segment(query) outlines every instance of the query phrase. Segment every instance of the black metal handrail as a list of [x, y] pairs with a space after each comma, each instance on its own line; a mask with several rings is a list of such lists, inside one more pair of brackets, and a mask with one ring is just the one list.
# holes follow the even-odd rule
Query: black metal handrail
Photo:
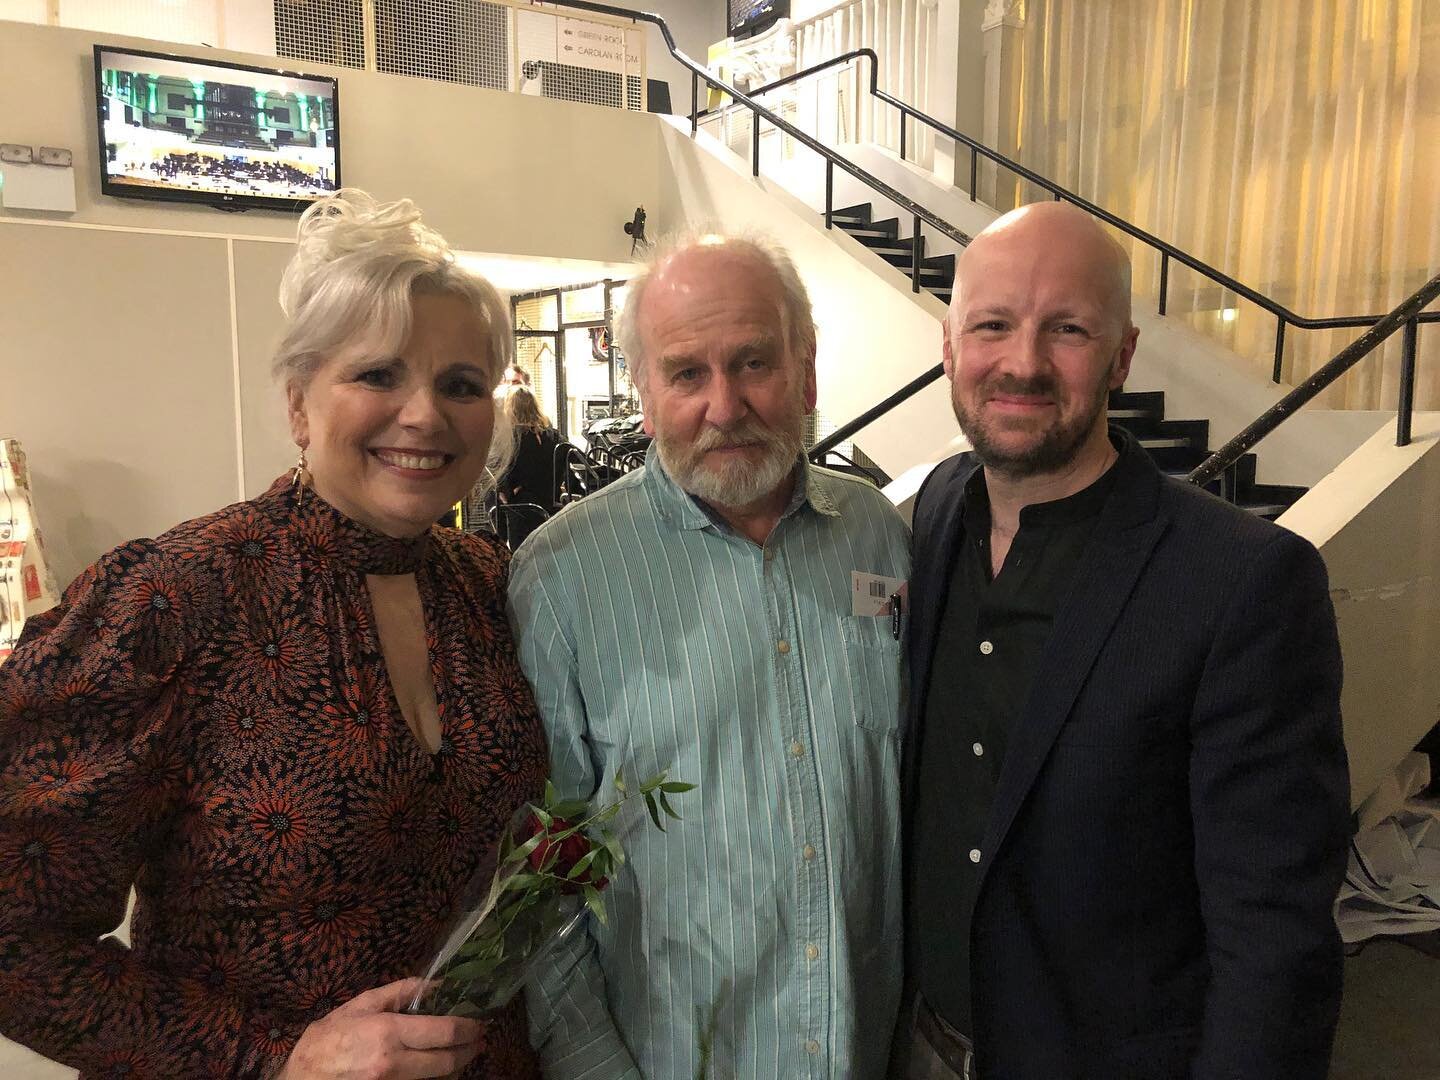
[[[1365, 315], [1318, 318], [1302, 316], [1229, 275], [986, 146], [945, 123], [878, 88], [878, 58], [873, 49], [860, 47], [750, 91], [753, 97], [796, 82], [834, 66], [862, 58], [870, 60], [869, 94], [901, 112], [900, 157], [906, 159], [907, 141], [905, 119], [911, 117], [939, 133], [968, 147], [971, 153], [969, 196], [972, 202], [977, 200], [978, 158], [982, 156], [1048, 192], [1058, 201], [1067, 201], [1161, 253], [1158, 314], [1166, 314], [1170, 260], [1182, 264], [1276, 316], [1278, 321], [1272, 381], [1281, 382], [1285, 326], [1308, 330], [1354, 328], [1373, 325], [1385, 316]], [[1440, 322], [1440, 311], [1421, 314], [1420, 322]]]
[[877, 419], [943, 376], [943, 365], [937, 364], [855, 418], [837, 428], [827, 436], [813, 444], [807, 452], [811, 459], [816, 461]]
[[752, 175], [759, 176], [761, 118], [821, 156], [826, 162], [826, 182], [825, 225], [832, 228], [834, 184], [834, 171], [838, 168], [854, 177], [912, 217], [913, 248], [911, 272], [912, 291], [919, 293], [924, 244], [920, 223], [925, 222], [963, 247], [972, 239], [960, 229], [889, 185], [710, 73], [679, 49], [664, 19], [652, 13], [635, 11], [589, 0], [544, 0], [544, 4], [585, 10], [654, 25], [660, 32], [672, 57], [691, 72], [692, 89], [691, 130], [692, 138], [698, 131], [699, 84], [701, 80], [747, 107], [755, 117], [752, 123]]
[[1437, 275], [1375, 324], [1337, 355], [1291, 391], [1188, 475], [1188, 479], [1197, 484], [1207, 484], [1234, 467], [1241, 457], [1291, 415], [1330, 386], [1397, 331], [1404, 329], [1397, 422], [1396, 446], [1405, 446], [1410, 442], [1418, 325], [1423, 308], [1440, 296], [1440, 275]]
[[[878, 55], [864, 47], [824, 61], [745, 94], [715, 77], [679, 49], [663, 17], [589, 0], [543, 0], [549, 4], [591, 11], [655, 25], [672, 56], [692, 74], [691, 135], [698, 133], [700, 80], [722, 92], [752, 112], [752, 175], [759, 176], [760, 117], [826, 159], [825, 227], [833, 228], [833, 172], [838, 166], [912, 216], [912, 290], [918, 292], [923, 254], [922, 220], [965, 247], [970, 236], [754, 101], [752, 97], [861, 57], [871, 60], [869, 94], [900, 111], [900, 157], [906, 158], [906, 117], [912, 118], [971, 150], [970, 199], [975, 202], [980, 155], [1050, 193], [1056, 201], [1069, 202], [1160, 253], [1158, 314], [1166, 315], [1170, 260], [1182, 264], [1277, 317], [1272, 382], [1281, 382], [1286, 326], [1309, 330], [1369, 327], [1368, 331], [1281, 400], [1192, 473], [1189, 479], [1204, 484], [1233, 468], [1236, 461], [1296, 409], [1320, 393], [1398, 329], [1404, 327], [1400, 397], [1397, 413], [1397, 445], [1408, 445], [1413, 411], [1414, 374], [1419, 323], [1440, 322], [1440, 311], [1422, 311], [1440, 292], [1440, 277], [1434, 278], [1389, 314], [1315, 318], [1300, 315], [1227, 274], [1057, 184], [878, 88]], [[944, 370], [938, 364], [812, 446], [808, 453], [815, 460], [940, 377]]]

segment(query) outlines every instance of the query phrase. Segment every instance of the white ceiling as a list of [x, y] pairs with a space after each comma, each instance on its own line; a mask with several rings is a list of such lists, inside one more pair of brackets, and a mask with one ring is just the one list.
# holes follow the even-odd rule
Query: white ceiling
[[457, 252], [457, 260], [466, 268], [485, 277], [498, 289], [512, 293], [523, 292], [605, 280], [624, 281], [638, 272], [639, 266], [633, 263], [610, 263], [589, 261], [462, 252]]

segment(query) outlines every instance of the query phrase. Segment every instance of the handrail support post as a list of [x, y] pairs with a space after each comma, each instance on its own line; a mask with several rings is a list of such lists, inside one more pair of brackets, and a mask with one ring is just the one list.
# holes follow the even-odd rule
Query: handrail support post
[[1169, 264], [1169, 253], [1162, 251], [1161, 255], [1159, 289], [1158, 314], [1164, 316], [1167, 310]]
[[833, 229], [834, 176], [834, 162], [827, 158], [826, 162], [825, 185], [825, 226], [827, 230]]
[[921, 219], [918, 214], [913, 216], [912, 247], [912, 292], [917, 294], [920, 290], [921, 265], [923, 258], [924, 238], [921, 231]]
[[1397, 425], [1396, 446], [1407, 446], [1411, 442], [1417, 351], [1418, 327], [1418, 317], [1413, 317], [1404, 324], [1402, 335], [1402, 353], [1399, 392], [1397, 407]]
[[1282, 380], [1284, 345], [1286, 322], [1284, 316], [1277, 316], [1277, 329], [1275, 341], [1274, 356], [1272, 374], [1272, 382], [1279, 384]]

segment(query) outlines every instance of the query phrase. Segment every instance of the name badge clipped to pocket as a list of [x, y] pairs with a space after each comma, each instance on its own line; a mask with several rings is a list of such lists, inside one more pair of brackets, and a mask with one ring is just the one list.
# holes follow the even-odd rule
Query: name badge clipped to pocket
[[893, 615], [893, 603], [896, 598], [903, 600], [908, 585], [904, 580], [856, 571], [852, 571], [852, 615], [860, 617], [879, 617]]

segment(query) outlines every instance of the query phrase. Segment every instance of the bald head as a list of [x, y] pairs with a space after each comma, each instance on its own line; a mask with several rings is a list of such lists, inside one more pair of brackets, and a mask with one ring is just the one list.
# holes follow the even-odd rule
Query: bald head
[[984, 279], [997, 272], [1011, 272], [1033, 287], [1040, 275], [1087, 284], [1096, 291], [1095, 299], [1102, 304], [1119, 334], [1131, 327], [1131, 276], [1129, 255], [1094, 217], [1070, 203], [1050, 201], [1023, 206], [1001, 216], [974, 238], [958, 260], [951, 309], [951, 319], [964, 310], [967, 284]]

